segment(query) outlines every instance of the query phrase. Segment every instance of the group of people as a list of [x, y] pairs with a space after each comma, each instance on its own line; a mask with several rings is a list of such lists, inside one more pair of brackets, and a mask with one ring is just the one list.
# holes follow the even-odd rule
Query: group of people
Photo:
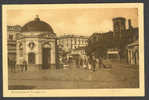
[[64, 66], [67, 65], [71, 68], [73, 66], [71, 66], [74, 62], [76, 67], [77, 68], [81, 68], [88, 69], [94, 71], [96, 71], [97, 68], [106, 68], [106, 66], [103, 61], [103, 58], [101, 57], [98, 58], [94, 56], [85, 56], [83, 57], [79, 56], [75, 58], [67, 59], [65, 57], [61, 57], [60, 60], [61, 64], [60, 62], [60, 66]]
[[87, 57], [84, 59], [79, 60], [81, 61], [81, 64], [76, 66], [81, 66], [85, 69], [88, 69], [94, 71], [92, 72], [96, 71], [97, 68], [106, 68], [106, 66], [103, 62], [103, 59], [101, 57], [97, 58], [95, 56], [91, 56]]
[[[97, 68], [107, 68], [107, 67], [104, 63], [102, 57], [96, 58], [98, 57], [92, 56], [86, 56], [84, 57], [79, 57], [75, 59], [69, 59], [71, 58], [67, 59], [64, 57], [60, 57], [59, 62], [59, 66], [62, 68], [66, 67], [67, 64], [69, 68], [70, 66], [71, 68], [71, 64], [74, 62], [75, 62], [75, 66], [78, 68], [82, 68], [92, 70], [93, 72], [96, 71]], [[11, 69], [11, 72], [16, 72], [16, 65], [18, 69], [19, 67], [20, 69], [20, 71], [23, 72], [28, 70], [28, 68], [27, 61], [25, 60], [22, 61], [22, 64], [18, 65], [17, 65], [15, 60], [9, 60], [8, 63]]]
[[25, 60], [22, 61], [22, 64], [18, 65], [17, 65], [15, 60], [8, 60], [8, 65], [10, 68], [12, 73], [13, 71], [14, 73], [18, 70], [15, 68], [20, 68], [21, 73], [22, 72], [27, 71], [27, 61]]

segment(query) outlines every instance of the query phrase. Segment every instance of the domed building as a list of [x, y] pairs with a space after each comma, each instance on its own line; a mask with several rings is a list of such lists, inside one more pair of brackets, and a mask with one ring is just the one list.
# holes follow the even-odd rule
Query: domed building
[[17, 34], [17, 39], [16, 52], [17, 56], [16, 57], [17, 65], [19, 65], [23, 64], [24, 61], [26, 61], [28, 66], [28, 70], [30, 70], [36, 68], [46, 69], [56, 67], [56, 35], [53, 31], [52, 27], [47, 23], [43, 21], [37, 16], [34, 20], [27, 23], [22, 27], [21, 33]]

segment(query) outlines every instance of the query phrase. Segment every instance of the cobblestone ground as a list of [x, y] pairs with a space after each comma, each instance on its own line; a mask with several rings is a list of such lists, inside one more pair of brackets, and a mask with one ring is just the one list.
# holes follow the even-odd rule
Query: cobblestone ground
[[138, 66], [136, 65], [129, 65], [113, 62], [112, 63], [112, 68], [99, 68], [94, 72], [91, 71], [86, 69], [80, 68], [76, 68], [76, 66], [75, 65], [71, 65], [71, 68], [67, 69], [62, 69], [56, 70], [52, 69], [36, 71], [32, 72], [17, 72], [15, 73], [9, 72], [8, 79], [9, 89], [81, 89], [86, 88], [90, 89], [99, 88], [138, 88], [139, 86], [139, 75]]

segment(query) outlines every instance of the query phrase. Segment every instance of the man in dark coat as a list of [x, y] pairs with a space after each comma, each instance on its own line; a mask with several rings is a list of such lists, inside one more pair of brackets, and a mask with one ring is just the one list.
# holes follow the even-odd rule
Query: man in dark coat
[[99, 63], [100, 69], [101, 67], [106, 68], [106, 67], [103, 62], [101, 57], [99, 57]]
[[94, 56], [92, 55], [91, 57], [90, 55], [89, 62], [91, 64], [91, 68], [94, 73], [96, 69], [96, 60]]
[[92, 56], [92, 64], [93, 72], [95, 72], [96, 68], [96, 60], [94, 56]]
[[9, 60], [9, 63], [10, 67], [12, 73], [13, 71], [13, 65], [12, 60]]

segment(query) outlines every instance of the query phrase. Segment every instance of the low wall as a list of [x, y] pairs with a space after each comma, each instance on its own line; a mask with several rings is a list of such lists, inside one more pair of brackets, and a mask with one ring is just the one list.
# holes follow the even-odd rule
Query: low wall
[[[29, 72], [33, 72], [37, 71], [44, 70], [56, 69], [56, 64], [51, 64], [49, 68], [45, 69], [43, 69], [41, 64], [28, 64], [27, 66], [27, 71], [24, 66], [23, 68], [23, 65], [16, 65], [15, 70], [16, 72], [20, 72], [24, 71], [25, 73], [25, 71]], [[13, 67], [9, 66], [9, 70], [11, 70], [11, 68]]]

